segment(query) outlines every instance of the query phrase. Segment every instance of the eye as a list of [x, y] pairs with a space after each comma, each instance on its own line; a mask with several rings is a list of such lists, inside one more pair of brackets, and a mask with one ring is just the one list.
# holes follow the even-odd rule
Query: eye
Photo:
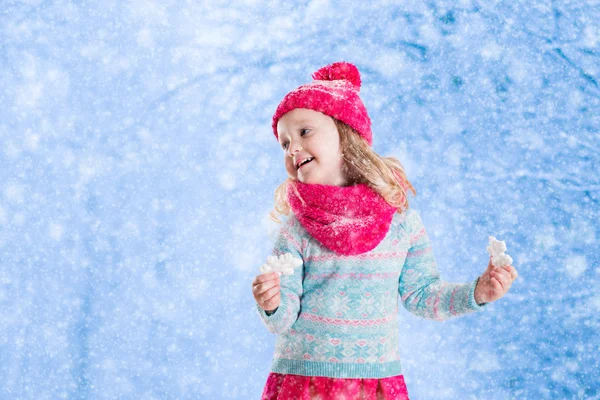
[[[308, 131], [310, 131], [310, 129], [305, 128], [300, 130], [300, 136], [303, 136], [303, 132]], [[286, 142], [284, 142], [281, 147], [282, 147], [283, 150], [286, 150], [287, 148], [288, 143]]]

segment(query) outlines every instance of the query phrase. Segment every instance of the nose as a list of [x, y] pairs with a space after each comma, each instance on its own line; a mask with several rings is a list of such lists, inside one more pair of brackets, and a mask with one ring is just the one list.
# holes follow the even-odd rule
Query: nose
[[289, 152], [289, 156], [293, 158], [293, 154], [298, 152], [302, 150], [302, 148], [299, 143], [295, 142], [294, 144], [290, 144], [289, 148], [288, 146]]

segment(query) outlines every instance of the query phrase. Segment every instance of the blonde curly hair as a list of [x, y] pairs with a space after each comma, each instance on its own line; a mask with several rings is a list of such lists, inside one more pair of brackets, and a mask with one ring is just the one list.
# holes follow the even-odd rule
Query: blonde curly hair
[[[331, 117], [335, 122], [340, 138], [340, 146], [345, 161], [344, 165], [347, 175], [354, 184], [364, 183], [380, 194], [389, 204], [397, 208], [397, 212], [401, 213], [409, 208], [407, 192], [411, 191], [416, 197], [416, 191], [406, 177], [402, 164], [394, 157], [380, 157], [369, 145], [353, 128], [341, 121]], [[288, 215], [291, 210], [287, 197], [288, 186], [293, 182], [294, 178], [288, 178], [276, 189], [274, 198], [275, 202], [274, 208], [269, 214], [270, 218], [277, 223], [281, 223], [277, 215]], [[295, 186], [291, 185], [295, 194], [303, 201]]]

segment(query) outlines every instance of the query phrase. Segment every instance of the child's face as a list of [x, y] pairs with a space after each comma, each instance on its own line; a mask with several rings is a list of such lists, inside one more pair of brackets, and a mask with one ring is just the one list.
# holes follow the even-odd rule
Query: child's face
[[[310, 184], [318, 184], [338, 186], [348, 186], [348, 180], [344, 172], [344, 163], [341, 155], [339, 134], [332, 118], [317, 111], [301, 108], [297, 108], [286, 113], [278, 120], [277, 129], [280, 145], [284, 153], [284, 163], [289, 176], [303, 183]], [[307, 158], [315, 158], [297, 170], [297, 163]]]

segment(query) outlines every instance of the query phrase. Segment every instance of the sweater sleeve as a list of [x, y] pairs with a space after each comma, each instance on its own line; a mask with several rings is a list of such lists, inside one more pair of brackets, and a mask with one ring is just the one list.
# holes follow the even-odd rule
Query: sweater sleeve
[[436, 264], [431, 244], [422, 221], [418, 213], [413, 210], [408, 210], [404, 225], [410, 236], [410, 245], [399, 280], [399, 292], [403, 306], [410, 312], [418, 316], [428, 319], [442, 321], [455, 317], [478, 311], [484, 310], [487, 303], [477, 304], [474, 294], [479, 277], [470, 283], [449, 283], [441, 280]]
[[[303, 279], [304, 264], [295, 268], [293, 275], [280, 275], [280, 305], [272, 313], [268, 313], [264, 310], [256, 303], [258, 313], [267, 329], [274, 334], [280, 334], [286, 332], [294, 323], [298, 317], [300, 309], [300, 301], [303, 291], [302, 283]], [[303, 259], [302, 244], [302, 238], [299, 232], [299, 220], [292, 214], [281, 228], [279, 232], [273, 249], [271, 253], [272, 256], [279, 256], [286, 253], [291, 253], [293, 257]]]

